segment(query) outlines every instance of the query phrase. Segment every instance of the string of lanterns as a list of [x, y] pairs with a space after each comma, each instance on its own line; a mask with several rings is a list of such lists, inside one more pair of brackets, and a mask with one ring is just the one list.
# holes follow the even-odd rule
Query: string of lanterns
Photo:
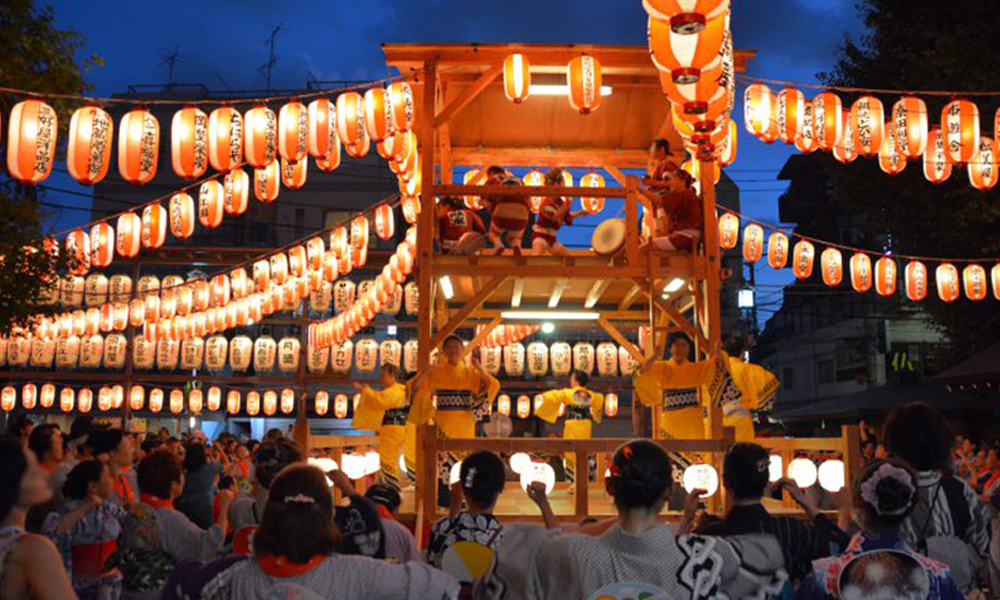
[[[521, 419], [527, 419], [542, 405], [542, 393], [536, 393], [533, 398], [526, 394], [519, 395], [515, 401], [507, 393], [501, 393], [496, 400], [496, 412], [508, 417], [512, 414]], [[616, 393], [605, 394], [604, 415], [610, 418], [617, 416], [619, 407], [619, 399]], [[561, 417], [565, 415], [565, 404], [561, 404], [557, 415]], [[491, 405], [490, 409], [491, 413], [493, 409]]]
[[[837, 161], [847, 165], [860, 157], [877, 159], [882, 172], [892, 175], [900, 174], [910, 161], [921, 161], [924, 177], [934, 185], [948, 181], [956, 167], [965, 166], [970, 184], [979, 191], [991, 190], [1000, 180], [1000, 139], [982, 134], [979, 108], [975, 102], [958, 96], [943, 106], [937, 126], [931, 124], [926, 102], [915, 95], [904, 95], [887, 110], [879, 98], [865, 92], [848, 108], [834, 91], [823, 91], [809, 101], [796, 87], [786, 87], [776, 93], [765, 83], [755, 82], [748, 85], [744, 94], [744, 123], [748, 132], [768, 144], [779, 139], [805, 153], [821, 150], [831, 152]], [[1000, 108], [994, 115], [994, 135], [1000, 135]]]
[[[568, 61], [566, 78], [568, 91], [567, 99], [571, 107], [582, 115], [588, 114], [598, 109], [601, 103], [602, 91], [602, 69], [599, 59], [584, 53]], [[505, 95], [516, 104], [520, 104], [529, 97], [531, 88], [530, 62], [525, 55], [514, 53], [505, 58], [503, 65], [503, 79]]]
[[[991, 287], [995, 299], [1000, 300], [1000, 259], [996, 259], [990, 271], [974, 261], [963, 259], [930, 259], [874, 252], [821, 241], [796, 234], [787, 234], [775, 226], [750, 221], [742, 230], [743, 256], [747, 262], [756, 263], [764, 258], [765, 228], [773, 231], [767, 238], [766, 260], [773, 269], [784, 269], [790, 265], [793, 273], [798, 280], [807, 280], [813, 275], [815, 262], [818, 256], [820, 273], [825, 286], [836, 287], [843, 283], [845, 267], [844, 250], [852, 255], [847, 261], [850, 284], [855, 293], [868, 293], [873, 287], [878, 295], [886, 297], [895, 295], [902, 275], [904, 293], [909, 300], [919, 302], [926, 298], [932, 283], [930, 270], [925, 263], [930, 261], [939, 262], [933, 272], [933, 281], [939, 298], [946, 303], [954, 302], [963, 295], [971, 301], [983, 301], [988, 295]], [[718, 220], [720, 248], [731, 251], [739, 243], [741, 232], [741, 218], [747, 217], [725, 210]], [[897, 259], [906, 263], [901, 275]], [[789, 236], [800, 238], [792, 247]], [[966, 263], [961, 270], [953, 263]], [[820, 251], [817, 246], [828, 246]]]

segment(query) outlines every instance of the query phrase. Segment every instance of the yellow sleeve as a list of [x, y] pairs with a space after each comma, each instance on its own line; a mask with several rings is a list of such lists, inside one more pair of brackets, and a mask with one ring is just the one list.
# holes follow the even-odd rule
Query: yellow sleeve
[[775, 375], [758, 365], [740, 362], [738, 365], [730, 364], [733, 375], [744, 396], [744, 403], [749, 410], [770, 410], [775, 396], [781, 384]]
[[[351, 425], [356, 429], [374, 430], [380, 427], [385, 411], [389, 409], [402, 407], [405, 403], [405, 386], [396, 386], [380, 391], [375, 390], [368, 386], [364, 386], [361, 391], [361, 398]], [[402, 392], [397, 388], [403, 388]]]
[[549, 423], [555, 423], [557, 420], [560, 406], [567, 402], [571, 401], [571, 390], [567, 389], [555, 389], [543, 393], [541, 405], [535, 410], [535, 416]]
[[435, 411], [433, 404], [433, 395], [436, 388], [436, 383], [438, 367], [434, 366], [430, 366], [419, 382], [413, 393], [412, 401], [408, 417], [408, 422], [418, 425], [422, 425], [426, 424], [433, 418]]
[[657, 361], [644, 371], [637, 369], [633, 377], [634, 392], [638, 397], [641, 403], [647, 406], [659, 406], [662, 402], [662, 395], [663, 389], [662, 380], [668, 371], [668, 365], [663, 361]]
[[500, 390], [500, 384], [497, 378], [474, 366], [470, 368], [475, 387], [473, 389], [474, 394], [485, 403], [492, 403], [496, 398]]
[[590, 391], [591, 397], [591, 415], [595, 423], [601, 423], [604, 414], [605, 396], [602, 394]]

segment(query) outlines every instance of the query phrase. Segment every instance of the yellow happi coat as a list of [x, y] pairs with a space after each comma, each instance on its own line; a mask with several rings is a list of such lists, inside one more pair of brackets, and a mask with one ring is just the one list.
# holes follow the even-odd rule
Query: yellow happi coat
[[362, 388], [360, 401], [356, 409], [352, 425], [356, 429], [377, 430], [379, 434], [379, 450], [382, 481], [400, 490], [399, 455], [406, 444], [408, 431], [407, 422], [407, 389], [405, 385], [397, 383], [379, 391], [367, 386]]
[[741, 397], [740, 402], [730, 402], [723, 406], [724, 426], [734, 428], [737, 442], [746, 442], [755, 440], [752, 412], [769, 410], [780, 385], [776, 376], [762, 367], [745, 362], [738, 358], [725, 355], [727, 366], [734, 382], [740, 391]]
[[645, 370], [637, 370], [633, 379], [635, 392], [642, 403], [649, 407], [662, 407], [659, 426], [662, 437], [680, 439], [700, 439], [705, 436], [704, 423], [708, 402], [720, 403], [724, 394], [728, 377], [718, 360], [710, 360], [679, 363], [672, 359], [656, 361]]
[[410, 421], [417, 425], [426, 424], [433, 419], [444, 437], [455, 438], [475, 438], [475, 423], [474, 410], [493, 402], [499, 392], [500, 386], [497, 379], [464, 362], [454, 366], [446, 363], [430, 366], [419, 382], [415, 391], [409, 417]]
[[[560, 407], [565, 404], [566, 408], [563, 436], [564, 439], [591, 439], [593, 423], [600, 423], [603, 416], [605, 396], [582, 387], [551, 390], [542, 394], [542, 401], [539, 407], [535, 412], [536, 416], [549, 423], [555, 423], [558, 419]], [[575, 476], [575, 453], [565, 453], [564, 457], [566, 464], [567, 478], [572, 480]]]

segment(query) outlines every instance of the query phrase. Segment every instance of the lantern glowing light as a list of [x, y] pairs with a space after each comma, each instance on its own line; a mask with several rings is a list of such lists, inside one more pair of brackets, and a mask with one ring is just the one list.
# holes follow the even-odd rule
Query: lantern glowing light
[[83, 185], [92, 185], [101, 181], [105, 178], [110, 163], [114, 124], [109, 114], [101, 108], [94, 106], [86, 106], [75, 111], [71, 119], [67, 155], [67, 167], [71, 176]]
[[818, 476], [818, 471], [814, 462], [807, 458], [796, 458], [791, 461], [788, 466], [788, 477], [794, 480], [797, 485], [803, 489], [810, 487], [816, 483]]
[[570, 60], [567, 70], [567, 82], [570, 92], [568, 97], [571, 106], [582, 114], [587, 114], [595, 110], [600, 106], [602, 78], [601, 65], [597, 59], [588, 55], [583, 55]]
[[31, 99], [16, 103], [11, 111], [9, 121], [9, 131], [7, 143], [7, 162], [9, 174], [21, 183], [32, 185], [45, 180], [50, 174], [55, 154], [58, 126], [57, 114], [53, 108], [40, 100]]
[[532, 483], [540, 482], [544, 485], [546, 494], [550, 493], [553, 490], [555, 482], [555, 473], [553, 468], [548, 463], [542, 462], [529, 461], [529, 462], [520, 473], [519, 481], [522, 488], [525, 492]]
[[507, 98], [513, 102], [518, 104], [527, 99], [530, 93], [531, 78], [530, 69], [530, 64], [526, 57], [519, 53], [515, 53], [506, 57], [503, 67], [504, 83], [504, 90]]
[[719, 478], [718, 473], [712, 465], [702, 464], [692, 464], [686, 468], [683, 474], [683, 485], [686, 492], [690, 493], [695, 490], [704, 490], [704, 493], [699, 497], [704, 498], [710, 497], [718, 491], [719, 485]]

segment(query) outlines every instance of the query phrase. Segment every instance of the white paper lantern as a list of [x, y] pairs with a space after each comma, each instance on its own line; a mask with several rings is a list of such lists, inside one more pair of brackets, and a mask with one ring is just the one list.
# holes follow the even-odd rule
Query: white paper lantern
[[307, 369], [310, 374], [321, 374], [325, 372], [330, 359], [330, 353], [329, 348], [317, 348], [310, 345], [307, 350]]
[[499, 346], [493, 346], [489, 347], [480, 347], [480, 357], [481, 363], [486, 372], [494, 376], [499, 374], [503, 361], [503, 348]]
[[529, 374], [535, 377], [542, 377], [546, 375], [548, 371], [549, 361], [549, 349], [544, 342], [537, 341], [529, 344], [527, 350], [527, 369]]
[[526, 491], [529, 485], [535, 482], [542, 482], [545, 486], [546, 493], [550, 493], [554, 487], [555, 481], [555, 471], [548, 463], [531, 461], [520, 473], [520, 486]]
[[383, 307], [381, 313], [389, 315], [397, 315], [401, 310], [403, 299], [403, 293], [402, 288], [397, 286], [387, 302]]
[[333, 293], [333, 298], [334, 308], [337, 313], [342, 313], [355, 303], [356, 295], [356, 286], [352, 281], [345, 279], [341, 279], [334, 284]]
[[510, 344], [503, 347], [504, 369], [508, 376], [519, 377], [523, 375], [525, 367], [526, 353], [524, 345], [519, 342], [518, 343]]
[[531, 456], [523, 452], [519, 452], [514, 454], [510, 457], [509, 462], [512, 471], [516, 474], [520, 475], [531, 463]]
[[276, 359], [277, 345], [273, 338], [265, 335], [257, 338], [254, 343], [254, 367], [256, 372], [261, 373], [267, 373], [273, 371]]
[[818, 471], [816, 465], [811, 459], [805, 458], [798, 458], [791, 461], [788, 466], [788, 477], [794, 480], [799, 487], [803, 489], [810, 487], [816, 483], [818, 476]]
[[201, 369], [203, 362], [205, 343], [204, 339], [197, 337], [192, 337], [186, 339], [181, 342], [180, 357], [180, 365], [182, 370], [186, 370]]
[[279, 341], [277, 350], [278, 358], [278, 368], [280, 372], [289, 373], [294, 373], [298, 371], [301, 347], [300, 342], [297, 338], [291, 337], [285, 337]]
[[104, 347], [102, 363], [105, 368], [112, 369], [122, 369], [126, 361], [127, 341], [124, 335], [117, 333], [107, 335], [104, 341]]
[[108, 296], [109, 280], [105, 275], [98, 273], [92, 273], [85, 278], [84, 299], [86, 305], [90, 307], [99, 307], [108, 301]]
[[8, 348], [8, 363], [12, 366], [19, 367], [26, 366], [31, 356], [31, 339], [26, 337], [19, 336], [11, 339]]
[[30, 363], [32, 367], [41, 368], [51, 368], [55, 357], [56, 346], [55, 340], [35, 337], [31, 340]]
[[[338, 464], [333, 459], [326, 457], [317, 458], [309, 457], [307, 460], [308, 464], [320, 469], [325, 474], [326, 474], [339, 469]], [[328, 486], [332, 488], [334, 485], [333, 481], [327, 476], [327, 480]]]
[[329, 311], [332, 302], [333, 286], [330, 282], [323, 281], [317, 289], [310, 292], [309, 301], [311, 310], [318, 313], [323, 313]]
[[784, 475], [782, 456], [774, 454], [776, 455], [770, 455], [769, 460], [769, 482], [778, 482]]
[[568, 343], [562, 342], [557, 342], [552, 344], [549, 350], [552, 373], [557, 376], [568, 376], [572, 367], [572, 350]]
[[719, 477], [717, 471], [711, 465], [703, 464], [693, 464], [686, 468], [683, 475], [683, 485], [685, 490], [689, 493], [696, 489], [707, 491], [699, 497], [703, 498], [707, 498], [713, 495], [718, 491], [719, 483]]
[[214, 335], [209, 337], [205, 344], [205, 358], [204, 360], [206, 369], [211, 372], [217, 372], [221, 371], [225, 368], [228, 355], [228, 341], [223, 335]]
[[47, 282], [41, 282], [36, 303], [42, 306], [50, 306], [54, 305], [59, 301], [60, 293], [61, 281], [57, 279]]
[[364, 298], [375, 286], [374, 280], [363, 280], [358, 284], [357, 288], [356, 297], [359, 299]]
[[[61, 338], [56, 342], [55, 355], [55, 364], [57, 369], [73, 369], [77, 367], [79, 363], [81, 344], [80, 338], [74, 335], [69, 337]], [[98, 353], [98, 365], [100, 360], [100, 353]]]
[[105, 340], [103, 336], [99, 334], [94, 334], [89, 336], [85, 336], [80, 340], [79, 361], [80, 368], [100, 368], [105, 350]]
[[403, 346], [403, 368], [405, 372], [411, 374], [417, 372], [418, 360], [418, 342], [414, 338], [405, 342]]
[[152, 369], [156, 356], [156, 343], [152, 341], [148, 341], [144, 336], [136, 336], [133, 340], [133, 364], [136, 369], [143, 370], [147, 370]]
[[331, 367], [334, 373], [339, 374], [346, 374], [350, 372], [353, 362], [353, 355], [354, 345], [351, 340], [346, 340], [342, 342], [332, 344], [330, 357], [331, 361]]
[[386, 339], [379, 346], [380, 365], [388, 363], [401, 368], [402, 350], [402, 346], [398, 340], [392, 339]]
[[59, 296], [59, 303], [68, 308], [78, 308], [83, 304], [85, 282], [83, 277], [77, 276], [67, 276], [60, 281]]
[[126, 303], [131, 299], [133, 287], [133, 281], [130, 276], [122, 274], [116, 274], [110, 277], [108, 289], [110, 301], [114, 303]]
[[827, 460], [820, 465], [818, 471], [818, 480], [821, 487], [825, 490], [831, 493], [839, 492], [845, 485], [846, 481], [846, 475], [844, 462], [840, 460]]
[[248, 336], [243, 335], [236, 336], [230, 341], [229, 348], [229, 364], [233, 373], [244, 373], [248, 369], [253, 357], [253, 342]]
[[156, 275], [145, 275], [140, 277], [137, 283], [137, 295], [141, 297], [149, 293], [159, 293], [160, 287], [161, 287], [160, 280]]
[[364, 373], [369, 373], [373, 372], [377, 364], [378, 354], [378, 343], [373, 339], [367, 338], [359, 341], [356, 346], [355, 353], [355, 361], [359, 372]]
[[342, 470], [350, 479], [355, 480], [363, 478], [366, 474], [366, 461], [364, 455], [355, 453], [343, 455], [341, 460], [342, 466]]
[[638, 366], [635, 359], [627, 349], [623, 347], [619, 347], [618, 351], [619, 357], [619, 368], [622, 376], [631, 376]]
[[618, 348], [613, 342], [602, 342], [597, 346], [596, 353], [596, 364], [599, 375], [607, 377], [612, 377], [617, 376], [619, 359], [618, 352]]
[[588, 342], [579, 342], [573, 346], [573, 369], [576, 371], [582, 371], [588, 375], [592, 373], [594, 369], [595, 359], [595, 349], [593, 345]]
[[411, 281], [404, 286], [404, 302], [405, 312], [409, 315], [413, 316], [417, 315], [419, 308], [419, 295], [416, 282]]
[[179, 342], [175, 340], [161, 340], [157, 342], [157, 367], [161, 370], [172, 370], [176, 369], [179, 361]]

